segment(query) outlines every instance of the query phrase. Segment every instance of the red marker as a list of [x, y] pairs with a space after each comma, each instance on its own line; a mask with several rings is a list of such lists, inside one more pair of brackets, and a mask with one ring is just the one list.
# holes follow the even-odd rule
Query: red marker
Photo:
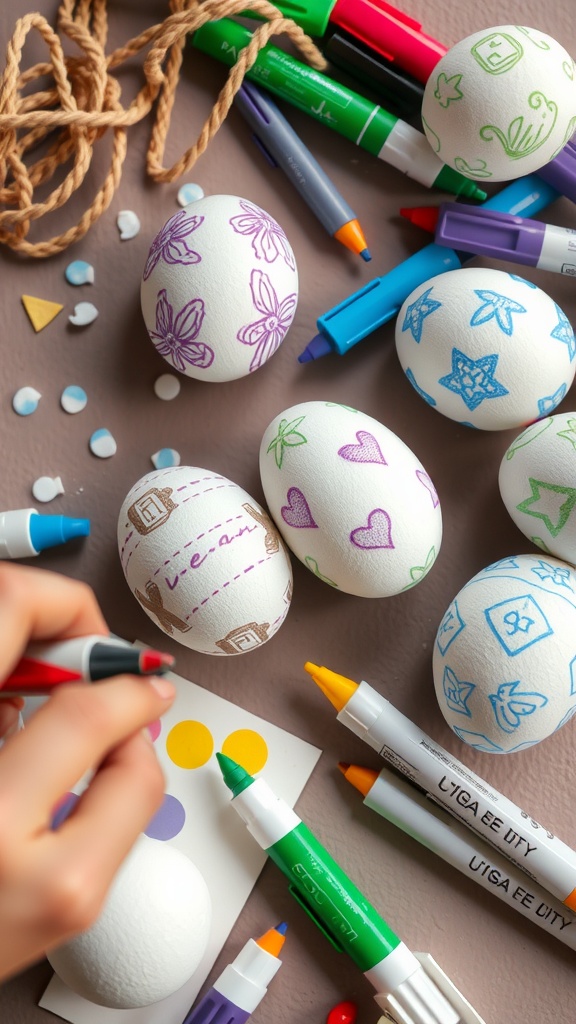
[[439, 216], [439, 206], [422, 206], [424, 207], [400, 208], [400, 215], [408, 220], [412, 223], [432, 233], [436, 232], [435, 231]]
[[31, 644], [11, 674], [0, 683], [0, 696], [29, 695], [44, 695], [63, 684], [82, 681], [91, 683], [125, 673], [139, 675], [163, 674], [173, 666], [174, 658], [170, 655], [152, 650], [140, 650], [121, 640], [99, 635], [64, 640], [54, 643]]
[[326, 1024], [354, 1024], [357, 1014], [357, 1007], [352, 1001], [343, 1001], [332, 1008], [326, 1019]]

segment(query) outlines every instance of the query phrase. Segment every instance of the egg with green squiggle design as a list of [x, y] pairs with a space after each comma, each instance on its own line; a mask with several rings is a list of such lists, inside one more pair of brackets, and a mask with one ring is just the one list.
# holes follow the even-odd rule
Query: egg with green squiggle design
[[576, 130], [576, 75], [573, 58], [559, 42], [537, 29], [505, 24], [476, 32], [455, 44], [434, 68], [426, 84], [422, 107], [423, 127], [432, 147], [442, 161], [471, 179], [491, 181], [509, 180], [534, 172], [555, 157]]

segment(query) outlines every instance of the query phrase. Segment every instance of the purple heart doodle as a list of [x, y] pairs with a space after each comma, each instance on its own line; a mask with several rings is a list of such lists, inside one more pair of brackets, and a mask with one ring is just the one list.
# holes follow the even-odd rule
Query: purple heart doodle
[[391, 521], [387, 512], [379, 508], [375, 508], [368, 514], [367, 526], [359, 526], [351, 531], [350, 536], [351, 543], [362, 549], [371, 549], [382, 548], [393, 549], [395, 546], [392, 540], [391, 531]]
[[287, 502], [289, 503], [281, 508], [281, 514], [283, 519], [287, 525], [300, 529], [305, 528], [319, 528], [314, 520], [307, 501], [302, 491], [296, 487], [290, 487], [287, 493]]
[[373, 463], [387, 465], [376, 438], [367, 431], [361, 430], [356, 432], [356, 437], [359, 444], [348, 444], [339, 449], [338, 455], [344, 459], [352, 462], [363, 463]]
[[439, 499], [435, 488], [428, 474], [423, 470], [415, 470], [418, 479], [428, 491], [432, 500], [433, 506], [435, 509], [439, 504]]

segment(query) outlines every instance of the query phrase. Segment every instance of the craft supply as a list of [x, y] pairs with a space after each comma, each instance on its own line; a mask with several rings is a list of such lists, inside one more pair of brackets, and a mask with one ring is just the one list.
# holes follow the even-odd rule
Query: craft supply
[[347, 32], [340, 30], [333, 30], [322, 42], [323, 53], [331, 63], [349, 74], [375, 93], [382, 96], [392, 109], [407, 117], [420, 115], [424, 88], [420, 82], [402, 70], [392, 61], [374, 51], [369, 45], [365, 45]]
[[501, 461], [498, 480], [501, 497], [508, 512], [516, 525], [528, 539], [545, 553], [549, 553], [572, 564], [576, 564], [576, 491], [574, 473], [576, 450], [576, 412], [557, 413], [530, 426], [511, 442]]
[[3, 696], [16, 694], [29, 695], [45, 694], [66, 684], [83, 681], [92, 683], [127, 673], [143, 676], [165, 674], [173, 665], [175, 659], [171, 655], [152, 650], [139, 650], [119, 639], [98, 635], [83, 637], [78, 637], [55, 642], [35, 643], [28, 646], [20, 660], [11, 672], [0, 683], [0, 692]]
[[76, 260], [67, 265], [65, 272], [65, 278], [71, 285], [78, 286], [84, 284], [93, 284], [95, 279], [94, 267], [88, 262], [81, 260]]
[[210, 931], [212, 909], [209, 892], [203, 876], [192, 860], [178, 849], [140, 835], [115, 875], [98, 918], [91, 927], [47, 954], [50, 964], [64, 983], [82, 997], [102, 1006], [123, 1010], [154, 1004], [176, 992], [194, 973], [205, 953]]
[[304, 667], [338, 712], [337, 719], [380, 754], [392, 766], [473, 831], [481, 836], [570, 909], [576, 912], [576, 853], [547, 829], [460, 762], [421, 730], [364, 680], [359, 684], [326, 668], [307, 662]]
[[204, 197], [204, 191], [201, 186], [195, 183], [186, 183], [179, 188], [177, 195], [177, 201], [180, 206], [184, 207], [192, 202]]
[[15, 393], [12, 400], [12, 405], [15, 412], [21, 416], [26, 416], [30, 415], [36, 411], [41, 394], [34, 388], [30, 386], [24, 386]]
[[175, 466], [179, 466], [181, 460], [180, 455], [175, 449], [169, 448], [162, 448], [151, 456], [151, 461], [156, 469], [160, 469]]
[[244, 1024], [254, 1012], [266, 994], [268, 986], [273, 979], [282, 964], [279, 955], [285, 940], [287, 925], [283, 922], [271, 929], [257, 940], [249, 939], [232, 963], [228, 965], [198, 1005], [185, 1019], [183, 1024]]
[[420, 23], [384, 0], [280, 0], [278, 7], [285, 15], [294, 19], [311, 36], [324, 36], [330, 24], [342, 28], [378, 53], [390, 58], [420, 81], [425, 83], [433, 69], [446, 52], [446, 46], [422, 32], [422, 27]]
[[523, 873], [447, 813], [413, 785], [385, 767], [379, 773], [369, 768], [339, 763], [339, 767], [345, 777], [364, 797], [364, 804], [400, 828], [446, 862], [541, 928], [564, 943], [572, 949], [576, 949], [576, 917], [563, 905]]
[[154, 383], [154, 391], [157, 397], [165, 401], [169, 401], [174, 399], [180, 393], [181, 387], [180, 380], [173, 374], [167, 373], [159, 376]]
[[553, 188], [573, 202], [576, 202], [576, 143], [571, 139], [550, 162], [539, 168], [538, 175]]
[[[394, 932], [297, 815], [271, 788], [261, 775], [257, 780], [233, 760], [220, 753], [216, 755], [225, 783], [232, 793], [232, 804], [253, 837], [289, 880], [291, 893], [337, 950], [348, 953], [376, 990], [375, 1000], [379, 1007], [404, 1024], [458, 1024], [465, 1021], [483, 1023], [468, 1003], [469, 1013], [464, 1018], [449, 992], [440, 990], [427, 969], [426, 959], [417, 958]], [[456, 998], [463, 1000], [461, 994], [453, 987]]]
[[383, 424], [357, 410], [332, 402], [305, 402], [280, 412], [266, 428], [260, 446], [260, 477], [268, 509], [288, 547], [319, 579], [343, 592], [367, 598], [380, 598], [395, 595], [417, 584], [433, 566], [442, 540], [442, 519], [439, 499], [427, 471], [406, 444]]
[[[485, 200], [487, 194], [459, 173], [443, 164], [435, 154], [423, 134], [370, 100], [324, 75], [311, 69], [280, 49], [268, 44], [259, 53], [247, 76], [278, 96], [289, 102], [361, 147], [427, 187], [434, 186], [445, 191]], [[247, 28], [225, 17], [218, 21], [208, 22], [195, 32], [192, 41], [194, 46], [230, 66], [235, 64], [238, 52], [250, 43], [252, 36]]]
[[483, 752], [500, 754], [523, 750], [545, 739], [566, 723], [576, 711], [576, 660], [574, 654], [574, 638], [576, 634], [576, 569], [544, 552], [542, 556], [525, 554], [502, 559], [478, 572], [456, 595], [445, 612], [437, 631], [432, 663], [435, 688], [440, 710], [449, 725], [462, 741]]
[[556, 40], [537, 29], [514, 25], [501, 25], [473, 33], [455, 44], [436, 65], [426, 83], [422, 107], [422, 120], [425, 132], [433, 149], [445, 163], [471, 178], [494, 181], [507, 180], [534, 172], [554, 158], [574, 133], [576, 118], [576, 79], [572, 57]]
[[[176, 687], [176, 699], [152, 731], [155, 749], [166, 779], [166, 800], [146, 830], [157, 840], [171, 844], [189, 856], [198, 867], [208, 886], [212, 904], [212, 921], [207, 951], [193, 977], [176, 993], [157, 1004], [143, 1009], [114, 1011], [89, 1002], [67, 989], [56, 975], [39, 1003], [42, 1008], [77, 1024], [181, 1024], [207, 978], [266, 861], [266, 856], [253, 841], [237, 816], [229, 813], [229, 795], [223, 783], [213, 750], [225, 749], [251, 771], [262, 768], [261, 747], [267, 750], [265, 761], [267, 777], [278, 793], [291, 805], [295, 803], [319, 758], [320, 750], [283, 729], [220, 697], [204, 686], [170, 673], [170, 678]], [[85, 787], [84, 783], [74, 788], [79, 793]], [[175, 823], [178, 807], [182, 817]]]
[[137, 236], [141, 228], [141, 223], [137, 214], [131, 210], [123, 210], [118, 213], [116, 220], [117, 225], [120, 235], [121, 240], [128, 240]]
[[[294, 254], [284, 231], [270, 215], [253, 203], [235, 196], [213, 195], [196, 201], [170, 218], [152, 241], [141, 284], [141, 303], [144, 320], [155, 349], [179, 372], [206, 381], [230, 381], [249, 374], [264, 365], [283, 341], [295, 315], [298, 297], [298, 276]], [[226, 303], [222, 301], [222, 281], [226, 281]]]
[[72, 415], [80, 412], [87, 406], [87, 395], [83, 388], [77, 385], [69, 385], [62, 392], [60, 400], [61, 405], [64, 411]]
[[60, 477], [50, 477], [45, 475], [36, 479], [32, 486], [32, 493], [34, 498], [38, 501], [45, 503], [49, 502], [59, 495], [65, 493], [64, 487]]
[[89, 446], [92, 453], [99, 458], [108, 458], [116, 454], [117, 448], [116, 442], [110, 431], [106, 428], [100, 428], [93, 432], [89, 440]]
[[41, 515], [34, 508], [23, 509], [0, 512], [0, 559], [12, 559], [34, 557], [45, 549], [65, 543], [73, 538], [88, 536], [90, 532], [90, 520], [56, 515]]
[[[405, 260], [384, 276], [374, 279], [317, 319], [319, 333], [307, 346], [298, 358], [298, 362], [308, 362], [333, 352], [342, 355], [376, 329], [397, 316], [402, 304], [413, 289], [429, 278], [460, 267], [471, 256], [431, 243]], [[558, 197], [558, 193], [535, 174], [514, 181], [484, 203], [484, 208], [525, 216], [538, 213]]]
[[567, 227], [546, 224], [529, 218], [517, 217], [505, 213], [451, 203], [440, 205], [438, 222], [435, 231], [435, 240], [438, 244], [473, 253], [572, 276], [576, 276], [576, 229]]
[[86, 326], [94, 322], [98, 315], [98, 310], [94, 304], [90, 302], [79, 302], [74, 308], [74, 313], [68, 316], [69, 322], [76, 326]]
[[245, 82], [235, 95], [235, 104], [254, 131], [256, 142], [271, 162], [281, 168], [328, 232], [353, 252], [368, 262], [371, 258], [364, 235], [355, 214], [278, 108], [266, 94], [249, 82]]
[[559, 305], [544, 291], [531, 282], [500, 270], [476, 267], [457, 269], [425, 281], [407, 297], [398, 315], [395, 330], [396, 350], [404, 372], [415, 390], [432, 408], [451, 419], [468, 426], [486, 430], [517, 428], [549, 414], [565, 396], [576, 374], [576, 342], [571, 324]]
[[43, 330], [47, 325], [53, 321], [58, 314], [64, 308], [62, 304], [28, 295], [22, 295], [21, 298], [24, 308], [33, 327], [36, 332]]
[[335, 1005], [329, 1012], [326, 1019], [326, 1024], [355, 1024], [357, 1013], [357, 1006], [353, 1002], [346, 1000]]
[[137, 481], [128, 493], [120, 511], [118, 521], [118, 549], [127, 584], [145, 612], [162, 630], [184, 645], [205, 654], [226, 655], [250, 652], [272, 638], [280, 627], [288, 611], [292, 593], [291, 561], [268, 514], [245, 490], [221, 475], [201, 468], [185, 466], [154, 471]]

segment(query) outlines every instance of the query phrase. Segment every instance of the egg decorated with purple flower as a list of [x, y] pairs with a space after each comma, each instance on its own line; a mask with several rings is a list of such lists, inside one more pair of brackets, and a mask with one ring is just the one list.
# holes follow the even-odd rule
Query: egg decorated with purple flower
[[298, 275], [294, 253], [282, 228], [270, 215], [253, 202], [232, 195], [212, 195], [192, 202], [172, 216], [159, 231], [151, 244], [141, 283], [141, 302], [144, 321], [155, 348], [174, 369], [188, 376], [207, 381], [229, 381], [248, 375], [264, 365], [281, 344], [294, 318], [298, 297]]

